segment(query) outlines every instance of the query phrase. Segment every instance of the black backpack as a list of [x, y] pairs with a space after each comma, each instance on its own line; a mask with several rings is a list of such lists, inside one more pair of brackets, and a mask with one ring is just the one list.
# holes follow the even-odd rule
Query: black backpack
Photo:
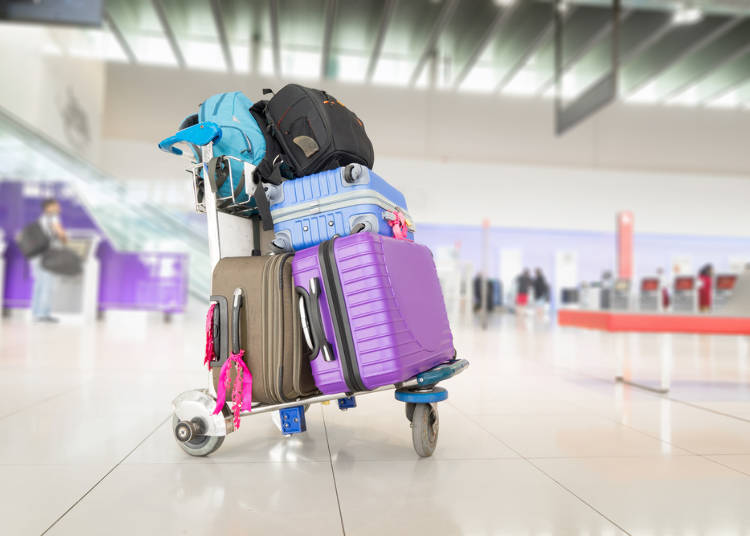
[[[324, 91], [309, 88], [295, 84], [287, 84], [267, 101], [258, 101], [251, 109], [251, 113], [263, 130], [266, 138], [266, 157], [257, 165], [257, 179], [274, 184], [280, 184], [283, 179], [303, 176], [356, 163], [372, 169], [374, 162], [374, 154], [372, 144], [360, 119], [334, 97]], [[271, 214], [264, 209], [267, 203], [260, 187], [254, 196], [262, 217]], [[264, 226], [273, 225], [268, 217], [264, 217]]]
[[34, 221], [25, 226], [16, 236], [16, 241], [23, 255], [28, 259], [33, 258], [45, 252], [50, 246], [51, 241], [49, 237], [44, 231], [41, 225], [38, 221]]

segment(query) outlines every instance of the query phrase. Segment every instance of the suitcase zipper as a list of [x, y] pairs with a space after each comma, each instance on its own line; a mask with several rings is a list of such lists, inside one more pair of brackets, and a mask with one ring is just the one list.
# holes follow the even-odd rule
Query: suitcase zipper
[[334, 330], [336, 342], [339, 352], [344, 380], [352, 392], [367, 390], [362, 381], [359, 369], [350, 326], [347, 315], [347, 309], [335, 259], [334, 242], [336, 238], [321, 243], [319, 250], [319, 262]]

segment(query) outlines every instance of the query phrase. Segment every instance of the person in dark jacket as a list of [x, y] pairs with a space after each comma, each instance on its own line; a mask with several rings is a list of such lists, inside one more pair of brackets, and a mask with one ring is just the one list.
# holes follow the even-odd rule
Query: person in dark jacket
[[712, 292], [714, 271], [712, 264], [709, 263], [703, 266], [700, 271], [698, 277], [699, 285], [698, 292], [699, 310], [702, 312], [709, 312], [712, 304]]
[[538, 305], [543, 305], [549, 301], [549, 286], [541, 269], [537, 267], [535, 270], [535, 275], [533, 281], [534, 298]]
[[[51, 316], [51, 310], [52, 298], [55, 291], [55, 275], [44, 268], [41, 261], [41, 255], [30, 261], [33, 278], [33, 283], [31, 304], [32, 318], [38, 322], [57, 322], [57, 318]], [[50, 240], [50, 247], [58, 247], [67, 242], [67, 235], [61, 223], [60, 218], [61, 207], [58, 201], [54, 199], [45, 199], [42, 204], [42, 213], [39, 219], [39, 223]]]
[[524, 269], [522, 273], [518, 278], [517, 283], [517, 287], [516, 306], [526, 306], [528, 303], [528, 295], [532, 288], [533, 284], [529, 269]]

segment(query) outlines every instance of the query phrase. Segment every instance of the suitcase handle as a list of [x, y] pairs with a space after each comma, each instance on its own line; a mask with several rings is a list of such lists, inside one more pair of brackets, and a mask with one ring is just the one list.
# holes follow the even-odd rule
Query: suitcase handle
[[240, 351], [240, 310], [243, 304], [243, 290], [240, 288], [236, 288], [233, 293], [232, 316], [232, 353], [237, 355]]
[[322, 353], [324, 361], [329, 362], [334, 361], [334, 356], [330, 344], [326, 338], [319, 307], [320, 289], [320, 282], [318, 278], [312, 278], [309, 283], [310, 290], [309, 294], [303, 287], [295, 287], [299, 297], [298, 306], [305, 340], [311, 351], [311, 361], [317, 358], [318, 354]]

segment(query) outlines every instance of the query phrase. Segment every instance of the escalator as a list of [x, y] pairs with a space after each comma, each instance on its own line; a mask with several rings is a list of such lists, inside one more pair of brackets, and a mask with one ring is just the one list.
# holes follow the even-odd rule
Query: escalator
[[98, 169], [85, 160], [73, 154], [53, 139], [31, 127], [0, 107], [0, 178], [39, 182], [62, 181], [74, 188], [76, 196], [115, 248], [124, 251], [166, 251], [187, 253], [189, 257], [189, 294], [205, 302], [210, 293], [209, 282], [210, 266], [206, 236], [198, 227], [189, 223], [175, 211], [147, 202], [134, 202], [121, 182]]

